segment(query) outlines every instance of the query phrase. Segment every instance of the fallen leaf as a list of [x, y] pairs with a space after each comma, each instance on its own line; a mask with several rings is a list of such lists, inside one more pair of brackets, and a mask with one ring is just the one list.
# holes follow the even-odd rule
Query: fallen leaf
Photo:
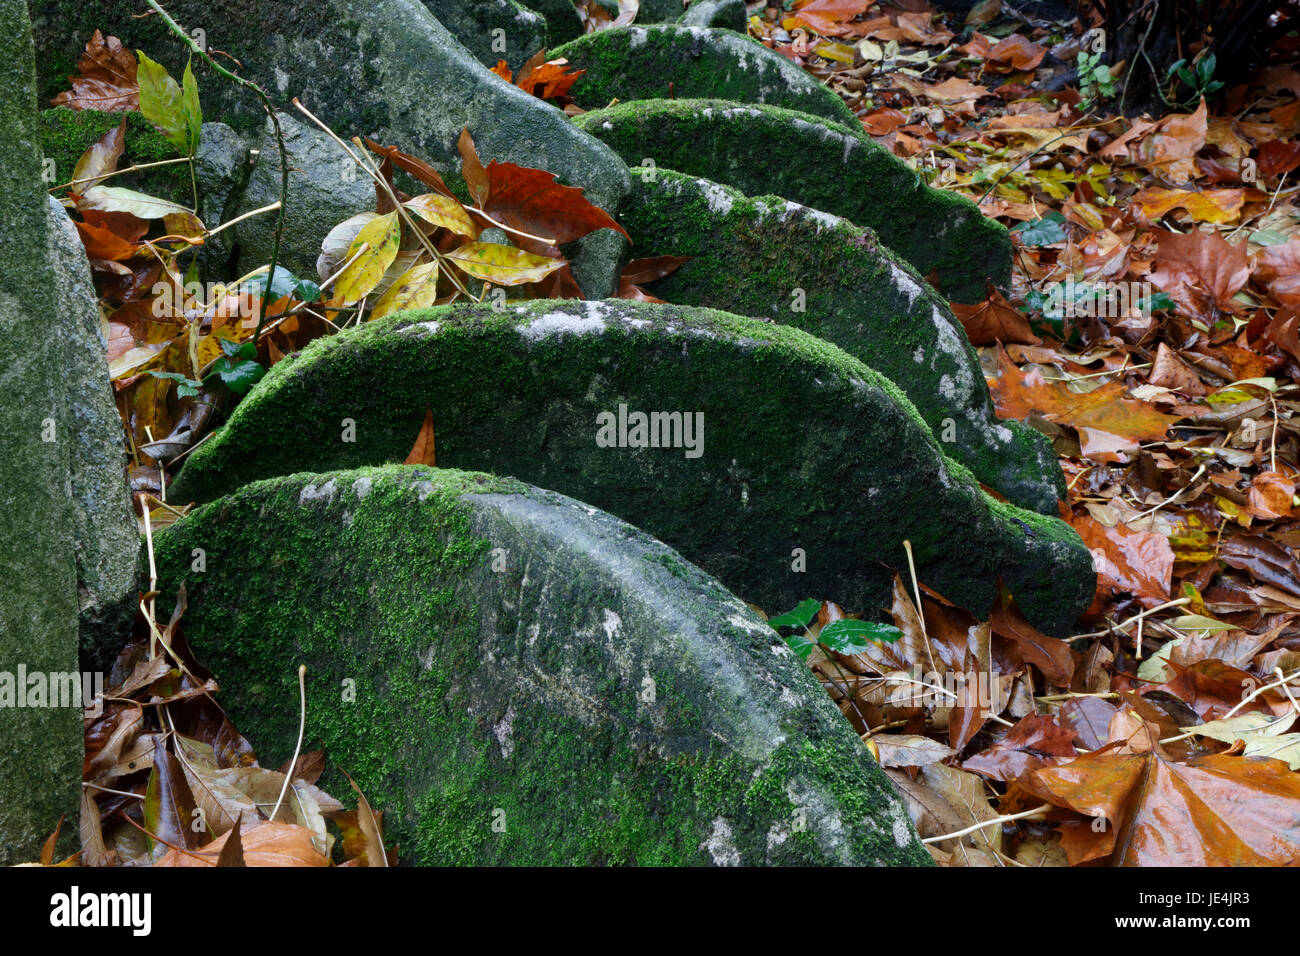
[[75, 110], [91, 109], [108, 112], [131, 111], [139, 109], [139, 92], [136, 57], [115, 37], [105, 37], [97, 28], [79, 59], [77, 66], [80, 75], [70, 77], [71, 89], [59, 94], [51, 101], [54, 106], [66, 106]]
[[435, 439], [432, 410], [428, 407], [420, 430], [410, 452], [403, 463], [410, 465], [424, 465], [436, 468]]

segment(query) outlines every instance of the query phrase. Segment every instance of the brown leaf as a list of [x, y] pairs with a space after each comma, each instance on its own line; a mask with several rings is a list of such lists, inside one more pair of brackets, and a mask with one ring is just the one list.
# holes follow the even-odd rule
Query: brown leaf
[[1148, 380], [1150, 384], [1168, 388], [1192, 396], [1204, 396], [1210, 392], [1193, 369], [1179, 359], [1175, 354], [1164, 342], [1160, 341]]
[[51, 102], [56, 106], [66, 106], [75, 110], [91, 109], [109, 112], [139, 110], [139, 88], [137, 80], [137, 61], [135, 55], [125, 48], [116, 37], [104, 37], [97, 28], [89, 41], [77, 64], [79, 75], [70, 77], [71, 89], [56, 96]]
[[[1044, 799], [1091, 817], [1104, 816], [1110, 821], [1105, 831], [1114, 847], [1114, 863], [1127, 866], [1212, 866], [1291, 865], [1300, 855], [1300, 777], [1278, 760], [1217, 755], [1200, 758], [1189, 764], [1174, 763], [1155, 753], [1124, 755], [1106, 753], [1085, 755], [1067, 765], [1036, 770], [1028, 777], [1029, 790]], [[1086, 861], [1072, 853], [1069, 861], [1074, 865]]]
[[403, 464], [418, 465], [436, 466], [435, 453], [435, 439], [432, 412], [431, 408], [427, 408], [423, 423], [413, 446]]
[[473, 140], [467, 128], [464, 127], [458, 141], [458, 150], [462, 158], [462, 176], [476, 205], [482, 208], [486, 202], [490, 193], [490, 184], [487, 173], [480, 160]]
[[454, 199], [456, 198], [437, 171], [423, 160], [401, 151], [394, 146], [383, 146], [367, 138], [364, 142], [372, 151], [389, 159], [397, 168], [401, 169], [420, 181], [430, 186], [443, 195]]
[[1151, 532], [1134, 531], [1121, 524], [1108, 528], [1087, 515], [1071, 517], [1071, 523], [1093, 555], [1099, 578], [1099, 592], [1129, 592], [1146, 606], [1151, 607], [1169, 600], [1174, 556], [1172, 548], [1164, 535]]
[[511, 238], [522, 248], [537, 255], [556, 255], [556, 246], [584, 236], [597, 229], [612, 228], [626, 236], [626, 232], [609, 214], [586, 199], [581, 188], [559, 185], [554, 173], [492, 161], [486, 170], [489, 186], [488, 197], [483, 208], [488, 215], [514, 229], [553, 241], [548, 243], [515, 236]]
[[1206, 105], [1203, 98], [1198, 108], [1193, 114], [1173, 114], [1160, 121], [1155, 128], [1139, 145], [1137, 151], [1137, 162], [1149, 167], [1157, 167], [1183, 160], [1189, 160], [1205, 145], [1208, 127]]
[[107, 174], [116, 171], [120, 158], [124, 151], [125, 139], [126, 117], [124, 115], [118, 126], [107, 131], [88, 147], [78, 161], [72, 173], [70, 189], [76, 193], [82, 193], [100, 183]]
[[1037, 345], [1042, 341], [1031, 330], [1027, 318], [1014, 307], [993, 285], [989, 283], [985, 302], [973, 305], [949, 303], [953, 313], [963, 325], [972, 344], [979, 346], [999, 343]]
[[976, 772], [998, 781], [1013, 781], [1040, 767], [1056, 765], [1077, 756], [1073, 741], [1075, 734], [1073, 729], [1061, 726], [1054, 717], [1032, 714], [1023, 718], [990, 748], [962, 762], [963, 769]]
[[1074, 664], [1069, 646], [1065, 641], [1040, 634], [1025, 620], [1012, 601], [1007, 602], [1000, 598], [994, 605], [989, 621], [993, 632], [1014, 642], [1023, 659], [1036, 667], [1051, 684], [1069, 688], [1073, 676]]
[[1228, 243], [1219, 233], [1197, 232], [1184, 234], [1161, 231], [1155, 263], [1157, 269], [1148, 276], [1153, 285], [1167, 293], [1192, 316], [1211, 315], [1214, 307], [1226, 311], [1231, 309], [1231, 299], [1246, 283], [1250, 272], [1247, 260], [1247, 245], [1244, 240], [1235, 245]]
[[235, 824], [230, 830], [218, 856], [216, 864], [217, 868], [232, 867], [246, 867], [247, 863], [244, 856], [241, 831], [243, 814], [241, 810], [236, 819]]
[[783, 23], [784, 29], [791, 30], [801, 27], [825, 36], [842, 36], [854, 31], [848, 23], [871, 7], [874, 0], [805, 0], [797, 5], [791, 16], [784, 19]]
[[1300, 141], [1290, 141], [1270, 140], [1259, 145], [1258, 172], [1265, 177], [1278, 176], [1292, 171], [1300, 166]]
[[984, 68], [990, 72], [999, 72], [1006, 73], [1017, 71], [1032, 70], [1038, 66], [1046, 55], [1047, 49], [1017, 33], [1009, 36], [997, 43], [989, 52]]
[[[321, 867], [329, 865], [329, 860], [316, 849], [313, 843], [313, 831], [305, 827], [285, 823], [264, 822], [245, 825], [240, 835], [245, 865], [251, 867]], [[184, 852], [170, 851], [153, 865], [160, 867], [194, 867], [217, 866], [223, 850], [233, 831], [229, 831], [200, 849]]]
[[1254, 518], [1273, 519], [1291, 516], [1295, 484], [1293, 479], [1279, 472], [1268, 471], [1257, 474], [1253, 480], [1248, 495], [1247, 509]]

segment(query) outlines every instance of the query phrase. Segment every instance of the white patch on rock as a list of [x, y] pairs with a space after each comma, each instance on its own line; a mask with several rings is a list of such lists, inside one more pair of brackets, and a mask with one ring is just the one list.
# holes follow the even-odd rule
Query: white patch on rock
[[615, 639], [619, 634], [622, 622], [620, 616], [610, 609], [602, 609], [603, 621], [603, 627], [605, 631], [607, 639], [611, 641]]
[[436, 335], [440, 330], [440, 323], [436, 321], [428, 321], [415, 324], [405, 327], [401, 330], [402, 334], [413, 335]]
[[630, 49], [638, 49], [646, 44], [648, 37], [648, 31], [642, 28], [632, 27], [629, 31], [629, 45]]
[[924, 294], [922, 286], [903, 268], [898, 264], [886, 258], [895, 287], [905, 295], [909, 309], [915, 303], [916, 299]]
[[419, 501], [423, 502], [433, 491], [433, 484], [429, 481], [426, 480], [417, 482], [412, 486], [416, 493]]
[[289, 74], [278, 67], [274, 67], [274, 78], [276, 87], [279, 93], [283, 94], [287, 91], [290, 78]]
[[799, 706], [801, 702], [799, 697], [788, 687], [783, 687], [779, 696], [780, 701], [787, 706], [793, 708]]
[[788, 839], [790, 835], [790, 829], [783, 823], [777, 822], [772, 824], [767, 834], [766, 846], [769, 854], [775, 849], [784, 844]]
[[913, 354], [913, 361], [918, 364], [923, 364], [925, 357], [924, 348], [918, 345]]
[[711, 835], [699, 846], [708, 852], [715, 865], [722, 866], [741, 866], [741, 857], [733, 842], [732, 830], [728, 821], [723, 816], [719, 816], [714, 819]]
[[358, 499], [364, 499], [369, 493], [372, 487], [372, 480], [368, 477], [361, 477], [354, 482], [352, 488], [354, 493]]
[[699, 178], [696, 182], [706, 200], [711, 211], [724, 216], [729, 213], [733, 205], [733, 199], [724, 186]]
[[606, 330], [606, 324], [600, 317], [589, 317], [561, 312], [546, 314], [520, 329], [520, 334], [529, 341], [537, 341], [553, 335], [564, 333], [577, 335], [600, 334]]
[[337, 489], [334, 480], [330, 479], [324, 484], [318, 487], [311, 483], [301, 489], [298, 502], [300, 506], [313, 501], [332, 501]]
[[511, 734], [514, 716], [513, 711], [513, 704], [507, 706], [507, 711], [500, 721], [493, 725], [493, 733], [502, 749], [503, 757], [509, 758], [513, 750], [513, 740]]
[[913, 841], [913, 837], [909, 819], [902, 805], [897, 801], [892, 801], [889, 806], [890, 821], [893, 839], [899, 848], [909, 847]]

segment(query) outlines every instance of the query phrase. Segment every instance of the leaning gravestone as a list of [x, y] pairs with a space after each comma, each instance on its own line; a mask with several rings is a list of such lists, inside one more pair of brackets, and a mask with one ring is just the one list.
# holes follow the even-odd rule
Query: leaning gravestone
[[549, 55], [568, 59], [572, 69], [586, 71], [570, 90], [576, 104], [587, 110], [606, 107], [614, 100], [632, 100], [710, 97], [748, 103], [763, 103], [804, 111], [845, 126], [848, 132], [862, 129], [859, 122], [837, 94], [793, 63], [754, 40], [730, 30], [669, 25], [612, 28], [578, 38], [551, 51]]
[[58, 324], [52, 321], [57, 298], [49, 208], [38, 140], [33, 47], [25, 0], [0, 0], [0, 219], [0, 334], [0, 437], [6, 450], [0, 460], [0, 684], [0, 865], [35, 859], [61, 817], [66, 817], [62, 850], [76, 841], [83, 750], [80, 682], [75, 683], [76, 699], [52, 707], [48, 687], [52, 676], [78, 672], [78, 577], [70, 463], [76, 426], [67, 406], [69, 345], [60, 338]]
[[[223, 677], [233, 718], [269, 766], [289, 758], [297, 741], [296, 668], [307, 665], [307, 749], [326, 747], [334, 764], [349, 768], [372, 804], [385, 810], [385, 831], [411, 862], [426, 864], [927, 864], [897, 795], [805, 666], [744, 604], [660, 542], [593, 507], [516, 481], [441, 469], [395, 466], [260, 481], [198, 510], [158, 536], [157, 561], [164, 592], [186, 585], [186, 637], [200, 658]], [[204, 554], [204, 570], [193, 571], [196, 548]]]
[[839, 346], [903, 388], [947, 453], [969, 468], [977, 478], [1021, 506], [1054, 516], [1065, 493], [1064, 478], [1050, 445], [1040, 433], [1018, 422], [998, 420], [978, 359], [966, 335], [944, 301], [868, 229], [774, 196], [750, 198], [728, 187], [665, 169], [632, 168], [634, 190], [620, 219], [636, 240], [639, 256], [671, 255], [690, 259], [675, 272], [647, 288], [656, 296], [675, 303], [706, 306], [792, 325]]
[[65, 357], [64, 373], [57, 378], [62, 391], [69, 456], [70, 480], [80, 614], [80, 646], [88, 661], [104, 665], [111, 663], [134, 616], [140, 538], [125, 478], [124, 429], [113, 397], [97, 298], [85, 249], [79, 234], [61, 205], [50, 197], [47, 206], [50, 224], [49, 260], [54, 267], [55, 299], [45, 333], [62, 343]]
[[913, 170], [878, 144], [819, 117], [770, 106], [701, 100], [666, 99], [623, 103], [576, 117], [576, 124], [611, 146], [632, 165], [652, 163], [734, 187], [749, 195], [774, 194], [872, 228], [889, 247], [934, 283], [948, 300], [962, 302], [984, 301], [987, 281], [1005, 290], [1010, 283], [1011, 245], [1007, 231], [966, 198], [924, 185]]
[[[167, 9], [187, 31], [203, 30], [205, 42], [243, 64], [242, 75], [262, 85], [278, 107], [288, 110], [294, 96], [345, 139], [359, 134], [423, 157], [442, 172], [459, 171], [458, 136], [468, 127], [484, 162], [494, 159], [552, 171], [566, 184], [582, 187], [590, 201], [614, 213], [630, 188], [625, 165], [608, 147], [576, 128], [561, 111], [497, 77], [475, 59], [418, 0], [324, 0], [309, 11], [297, 0], [248, 0], [215, 6], [210, 0], [168, 0]], [[136, 18], [137, 11], [113, 0], [33, 0], [33, 15], [48, 84], [60, 83], [95, 28], [119, 37], [129, 49], [142, 49], [180, 77], [189, 53], [157, 16]], [[227, 123], [240, 133], [261, 127], [266, 118], [255, 95], [218, 76], [196, 59], [194, 65], [206, 118]], [[597, 298], [613, 292], [621, 244], [611, 242], [612, 231], [602, 230], [578, 241], [589, 253], [577, 275], [586, 295]]]
[[174, 500], [208, 501], [251, 480], [306, 470], [320, 471], [400, 460], [407, 454], [428, 408], [432, 410], [440, 465], [508, 474], [604, 508], [670, 544], [744, 598], [781, 611], [813, 594], [871, 613], [887, 605], [894, 571], [908, 566], [901, 542], [911, 540], [921, 580], [977, 614], [990, 608], [1000, 577], [1036, 628], [1062, 634], [1090, 602], [1095, 582], [1091, 555], [1062, 521], [1004, 505], [986, 496], [963, 467], [946, 459], [916, 410], [896, 386], [840, 349], [798, 330], [709, 310], [614, 300], [598, 302], [540, 300], [496, 311], [485, 306], [462, 305], [400, 313], [313, 343], [296, 357], [279, 362], [219, 431], [192, 454], [169, 492]]

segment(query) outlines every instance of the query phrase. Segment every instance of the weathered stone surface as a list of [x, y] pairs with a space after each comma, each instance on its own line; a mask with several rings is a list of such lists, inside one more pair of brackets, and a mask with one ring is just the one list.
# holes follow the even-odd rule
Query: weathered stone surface
[[572, 0], [528, 0], [525, 6], [539, 13], [545, 18], [547, 41], [550, 46], [561, 44], [582, 35], [584, 31], [584, 27]]
[[518, 69], [532, 55], [547, 45], [547, 22], [542, 15], [511, 0], [421, 0], [439, 22], [485, 66], [491, 68], [504, 59], [512, 71]]
[[725, 28], [742, 33], [746, 33], [747, 13], [743, 0], [694, 0], [678, 21], [685, 26]]
[[641, 0], [635, 19], [638, 24], [655, 24], [676, 21], [682, 16], [684, 8], [684, 0]]
[[[322, 241], [333, 227], [357, 213], [375, 208], [375, 186], [338, 144], [320, 130], [286, 114], [278, 114], [288, 156], [290, 174], [279, 263], [300, 277], [314, 278]], [[281, 173], [280, 158], [269, 117], [257, 144], [258, 158], [244, 189], [225, 218], [233, 218], [275, 202], [280, 197]], [[237, 276], [269, 262], [277, 216], [274, 212], [252, 217], [232, 227], [238, 247]]]
[[0, 260], [6, 264], [0, 272], [0, 436], [5, 450], [0, 463], [0, 631], [0, 690], [7, 684], [10, 698], [0, 703], [0, 865], [35, 859], [62, 815], [70, 821], [61, 850], [76, 842], [83, 741], [79, 699], [70, 706], [16, 707], [16, 691], [27, 692], [27, 681], [16, 687], [20, 673], [48, 675], [78, 671], [78, 601], [70, 465], [75, 425], [67, 407], [66, 346], [50, 328], [56, 297], [54, 267], [50, 259], [50, 210], [42, 175], [32, 39], [24, 0], [0, 0], [0, 182]]
[[[237, 409], [226, 426], [193, 453], [169, 492], [173, 500], [210, 500], [249, 480], [306, 470], [321, 471], [404, 459], [426, 411], [433, 409], [440, 465], [513, 475], [608, 510], [675, 547], [738, 594], [765, 607], [783, 608], [815, 593], [870, 613], [887, 604], [894, 568], [907, 568], [902, 540], [912, 540], [921, 580], [978, 614], [990, 608], [999, 575], [1035, 627], [1061, 634], [1092, 599], [1092, 557], [1065, 523], [989, 499], [963, 467], [945, 458], [913, 406], [894, 385], [847, 353], [796, 329], [708, 310], [622, 301], [580, 302], [542, 300], [495, 310], [465, 305], [399, 314], [313, 343], [296, 357], [279, 362]], [[636, 447], [637, 433], [609, 424], [609, 415], [682, 411], [682, 429], [665, 437], [670, 447]], [[795, 548], [806, 550], [806, 572], [791, 557]]]
[[125, 478], [126, 457], [121, 420], [113, 398], [96, 294], [82, 239], [61, 205], [50, 197], [47, 204], [50, 223], [49, 259], [54, 271], [54, 304], [46, 332], [62, 343], [66, 359], [58, 383], [62, 387], [68, 449], [80, 619], [80, 645], [89, 660], [108, 665], [119, 648], [134, 614], [140, 541]]
[[[268, 766], [289, 759], [297, 736], [297, 716], [281, 702], [296, 698], [295, 663], [307, 664], [308, 748], [326, 747], [332, 763], [349, 768], [410, 862], [426, 864], [922, 864], [928, 862], [890, 785], [821, 688], [775, 633], [716, 582], [659, 542], [594, 507], [511, 480], [441, 469], [394, 467], [282, 478], [243, 487], [159, 535], [157, 551], [162, 587], [187, 589], [186, 635], [199, 657], [223, 677], [223, 702]], [[207, 569], [193, 572], [192, 549], [204, 549]], [[355, 700], [340, 700], [339, 686], [355, 681]], [[790, 832], [801, 807], [808, 832]]]
[[[211, 229], [233, 217], [233, 200], [246, 186], [251, 170], [249, 147], [242, 137], [224, 123], [206, 123], [202, 126], [199, 145], [195, 157], [195, 179], [199, 200], [198, 215]], [[205, 278], [212, 279], [237, 277], [229, 260], [233, 251], [230, 243], [235, 237], [233, 228], [209, 237], [199, 254]]]
[[852, 136], [861, 126], [839, 96], [781, 55], [734, 31], [672, 25], [618, 27], [587, 35], [552, 50], [550, 56], [567, 58], [573, 67], [587, 72], [570, 90], [577, 104], [586, 109], [600, 109], [615, 99], [626, 100], [710, 97], [747, 103], [763, 103], [800, 110], [846, 126], [842, 134]]
[[[295, 96], [346, 140], [355, 135], [367, 136], [423, 157], [441, 171], [455, 172], [461, 166], [456, 142], [463, 128], [470, 129], [484, 162], [494, 159], [554, 171], [564, 183], [582, 187], [594, 203], [615, 214], [630, 185], [625, 165], [610, 149], [575, 127], [561, 111], [494, 76], [474, 58], [418, 0], [327, 0], [307, 6], [296, 0], [168, 0], [167, 9], [185, 29], [204, 28], [208, 44], [238, 59], [243, 75], [265, 87], [275, 103], [286, 109]], [[120, 38], [126, 46], [145, 50], [178, 77], [184, 68], [187, 52], [156, 16], [136, 19], [136, 10], [115, 0], [32, 0], [39, 49], [53, 86], [70, 57], [72, 63], [95, 27]], [[266, 118], [256, 97], [194, 62], [206, 118], [227, 123], [240, 133], [260, 129]], [[615, 283], [611, 273], [590, 281], [587, 295], [600, 295]], [[600, 257], [612, 273], [612, 259]]]
[[935, 275], [940, 292], [951, 301], [976, 302], [984, 300], [987, 280], [1004, 289], [1010, 282], [1011, 244], [1006, 230], [963, 197], [923, 185], [909, 167], [877, 144], [817, 117], [768, 106], [667, 99], [624, 103], [577, 117], [576, 124], [609, 144], [633, 165], [651, 158], [655, 164], [729, 185], [749, 195], [774, 194], [848, 219], [858, 225], [871, 227], [891, 249], [928, 278]]
[[621, 219], [635, 240], [638, 256], [674, 255], [691, 258], [677, 271], [649, 288], [656, 296], [676, 303], [707, 306], [793, 325], [837, 345], [898, 384], [916, 406], [945, 451], [1014, 503], [1050, 515], [1058, 514], [1058, 500], [1065, 495], [1064, 479], [1050, 445], [1041, 434], [1017, 422], [998, 421], [977, 356], [945, 301], [865, 228], [774, 196], [750, 198], [728, 187], [668, 170], [632, 168], [634, 189]]

